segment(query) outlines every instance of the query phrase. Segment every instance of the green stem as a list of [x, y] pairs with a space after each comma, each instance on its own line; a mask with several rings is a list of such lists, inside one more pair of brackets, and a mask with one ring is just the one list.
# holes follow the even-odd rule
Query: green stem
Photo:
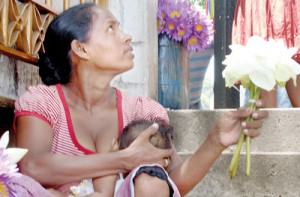
[[242, 144], [244, 140], [244, 132], [241, 132], [238, 142], [237, 146], [231, 161], [229, 169], [230, 174], [230, 178], [234, 178], [236, 174], [236, 172], [238, 165], [239, 158], [241, 150]]
[[[248, 136], [246, 136], [246, 175], [249, 176], [250, 174], [251, 165], [250, 152], [250, 146], [251, 138]], [[257, 87], [256, 87], [254, 91], [252, 93], [252, 97], [253, 95], [252, 99], [257, 100], [259, 98], [261, 89]], [[253, 111], [256, 111], [256, 107], [255, 103], [251, 102], [247, 105], [250, 105], [252, 107]], [[252, 117], [249, 117], [250, 122], [251, 121], [253, 120]], [[253, 94], [254, 92], [254, 96]]]
[[[237, 170], [240, 156], [240, 154], [243, 142], [246, 140], [246, 174], [249, 175], [250, 173], [251, 162], [250, 161], [250, 145], [251, 139], [250, 137], [245, 135], [243, 129], [242, 131], [239, 138], [236, 149], [232, 158], [229, 169], [230, 177], [230, 178], [234, 178], [236, 175]], [[256, 106], [254, 102], [259, 98], [260, 94], [260, 88], [256, 87], [252, 82], [249, 88], [250, 94], [250, 99], [255, 101], [249, 102], [247, 106], [252, 108], [254, 112], [256, 110]], [[245, 121], [253, 121], [252, 116], [247, 116], [249, 117], [245, 118]]]
[[249, 136], [247, 136], [246, 139], [246, 175], [249, 176], [250, 174], [251, 163], [250, 156], [250, 141], [251, 141]]

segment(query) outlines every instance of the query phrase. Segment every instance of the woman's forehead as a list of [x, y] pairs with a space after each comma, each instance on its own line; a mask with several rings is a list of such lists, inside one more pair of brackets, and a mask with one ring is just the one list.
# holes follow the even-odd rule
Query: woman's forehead
[[97, 8], [96, 11], [97, 16], [95, 20], [96, 23], [100, 23], [104, 25], [105, 23], [112, 22], [118, 23], [117, 19], [115, 17], [109, 10], [102, 8]]

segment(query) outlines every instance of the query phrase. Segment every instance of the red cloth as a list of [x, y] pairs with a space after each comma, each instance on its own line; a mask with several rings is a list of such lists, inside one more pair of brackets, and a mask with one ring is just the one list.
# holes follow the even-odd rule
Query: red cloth
[[234, 18], [232, 33], [232, 44], [246, 44], [249, 37], [256, 35], [261, 37], [267, 40], [271, 38], [275, 39], [279, 39], [283, 38], [285, 42], [288, 47], [298, 47], [298, 56], [300, 53], [300, 0], [237, 0]]

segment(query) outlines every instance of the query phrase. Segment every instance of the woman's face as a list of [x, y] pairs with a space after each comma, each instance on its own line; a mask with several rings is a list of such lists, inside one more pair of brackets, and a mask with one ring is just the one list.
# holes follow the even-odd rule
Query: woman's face
[[119, 23], [110, 11], [104, 9], [94, 8], [97, 16], [94, 19], [93, 24], [89, 33], [89, 38], [85, 45], [85, 49], [88, 53], [90, 58], [89, 60], [101, 70], [112, 71], [117, 74], [124, 72], [132, 68], [134, 59], [133, 48], [131, 44], [132, 37], [130, 35], [126, 34], [119, 29]]

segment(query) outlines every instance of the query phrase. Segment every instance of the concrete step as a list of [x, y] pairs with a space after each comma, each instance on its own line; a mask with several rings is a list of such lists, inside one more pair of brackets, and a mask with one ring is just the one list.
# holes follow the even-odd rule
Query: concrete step
[[[249, 177], [245, 175], [245, 152], [243, 151], [241, 157], [237, 175], [234, 179], [229, 179], [228, 169], [235, 146], [233, 146], [224, 151], [220, 158], [216, 161], [207, 175], [187, 196], [192, 197], [222, 196], [239, 197], [271, 197], [300, 196], [300, 148], [299, 144], [300, 138], [300, 109], [268, 109], [269, 113], [269, 117], [264, 123], [261, 136], [252, 140], [251, 147], [251, 172]], [[203, 141], [215, 121], [225, 113], [228, 109], [212, 110], [207, 111], [193, 110], [179, 110], [169, 111], [170, 123], [175, 127], [175, 143], [177, 150], [183, 157], [187, 157], [195, 151]]]

